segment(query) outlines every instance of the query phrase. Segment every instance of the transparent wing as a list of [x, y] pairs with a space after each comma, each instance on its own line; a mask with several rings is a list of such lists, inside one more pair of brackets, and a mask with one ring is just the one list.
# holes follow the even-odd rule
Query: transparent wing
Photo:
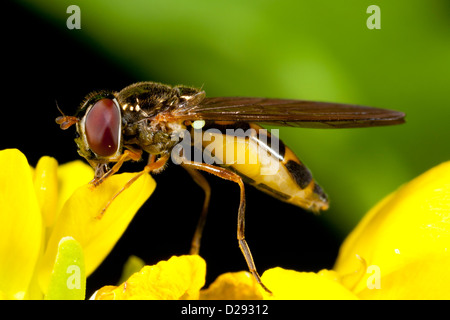
[[241, 121], [310, 128], [343, 128], [366, 127], [400, 124], [404, 122], [405, 114], [401, 112], [385, 109], [346, 104], [319, 102], [299, 100], [294, 100], [259, 98], [229, 97], [220, 97], [216, 98], [206, 98], [198, 105], [173, 111], [172, 113], [176, 118], [190, 120]]

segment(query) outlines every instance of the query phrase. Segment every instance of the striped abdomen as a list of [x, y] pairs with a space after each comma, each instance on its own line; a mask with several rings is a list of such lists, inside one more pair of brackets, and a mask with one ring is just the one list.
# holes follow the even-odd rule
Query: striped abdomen
[[283, 142], [258, 125], [251, 123], [226, 122], [216, 121], [207, 124], [203, 129], [203, 137], [202, 142], [204, 155], [210, 155], [214, 158], [215, 164], [229, 168], [239, 174], [244, 181], [269, 194], [283, 201], [317, 212], [328, 208], [328, 201], [324, 192], [315, 182], [310, 172], [306, 167]]

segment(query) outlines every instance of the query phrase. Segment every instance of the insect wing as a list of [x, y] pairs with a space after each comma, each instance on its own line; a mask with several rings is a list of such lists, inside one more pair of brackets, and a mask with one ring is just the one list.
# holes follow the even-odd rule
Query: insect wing
[[262, 98], [227, 97], [220, 97], [216, 98], [205, 98], [199, 105], [173, 113], [179, 119], [195, 120], [236, 121], [255, 122], [279, 125], [312, 128], [343, 128], [366, 127], [400, 124], [404, 122], [404, 113], [392, 110], [355, 105], [301, 100], [272, 99]]

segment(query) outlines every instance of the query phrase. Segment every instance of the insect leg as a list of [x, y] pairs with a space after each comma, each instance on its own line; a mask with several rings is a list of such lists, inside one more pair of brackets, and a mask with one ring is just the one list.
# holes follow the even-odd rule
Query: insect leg
[[206, 220], [210, 199], [211, 190], [210, 186], [208, 182], [203, 175], [196, 170], [192, 169], [187, 166], [182, 165], [191, 176], [196, 183], [202, 188], [205, 194], [204, 202], [201, 215], [198, 222], [192, 241], [191, 245], [190, 254], [195, 255], [199, 254], [200, 245], [202, 234]]
[[152, 154], [149, 156], [148, 163], [149, 164], [154, 163], [156, 160], [156, 155]]
[[129, 150], [125, 150], [124, 152], [119, 158], [114, 166], [102, 176], [98, 178], [97, 177], [93, 179], [90, 183], [93, 188], [96, 187], [102, 183], [105, 179], [114, 174], [118, 171], [124, 162], [128, 160], [138, 160], [142, 157], [142, 152], [134, 152]]
[[114, 200], [116, 198], [125, 190], [131, 186], [137, 179], [143, 175], [159, 169], [163, 167], [166, 163], [168, 161], [169, 157], [168, 155], [164, 155], [157, 160], [146, 165], [142, 171], [137, 173], [136, 175], [129, 180], [127, 182], [108, 202], [102, 210], [96, 217], [96, 219], [101, 219], [107, 209], [111, 204]]
[[240, 188], [240, 203], [238, 213], [237, 233], [237, 237], [239, 244], [241, 250], [247, 263], [249, 270], [252, 274], [256, 280], [262, 287], [266, 291], [271, 294], [271, 292], [262, 282], [260, 277], [257, 271], [250, 249], [245, 239], [245, 208], [246, 204], [245, 199], [245, 191], [244, 184], [241, 177], [237, 174], [224, 168], [218, 167], [212, 165], [185, 160], [184, 160], [182, 165], [195, 169], [204, 171], [215, 175], [223, 179], [228, 180], [234, 182], [238, 184]]

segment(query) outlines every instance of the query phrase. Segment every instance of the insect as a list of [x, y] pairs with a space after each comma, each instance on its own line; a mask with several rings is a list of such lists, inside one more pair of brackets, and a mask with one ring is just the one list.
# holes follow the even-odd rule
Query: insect
[[[186, 86], [170, 86], [152, 82], [140, 82], [131, 85], [118, 92], [110, 91], [96, 91], [87, 96], [74, 116], [62, 115], [55, 120], [63, 130], [76, 124], [78, 153], [88, 161], [96, 172], [91, 184], [94, 188], [117, 172], [125, 161], [139, 161], [145, 153], [149, 154], [147, 165], [130, 180], [110, 201], [99, 215], [100, 218], [113, 200], [143, 174], [156, 173], [164, 169], [171, 156], [176, 155], [182, 165], [205, 192], [204, 204], [191, 245], [191, 254], [199, 254], [200, 241], [207, 214], [210, 196], [210, 186], [199, 170], [239, 184], [240, 198], [238, 211], [237, 234], [238, 242], [249, 269], [257, 281], [266, 291], [271, 292], [262, 282], [258, 273], [249, 247], [245, 238], [245, 182], [281, 200], [315, 212], [328, 209], [328, 199], [321, 187], [314, 180], [310, 171], [289, 148], [256, 123], [311, 128], [353, 128], [400, 124], [404, 122], [404, 113], [390, 110], [352, 105], [295, 100], [233, 97], [206, 98], [204, 91]], [[188, 137], [189, 146], [194, 144], [194, 149], [206, 152], [217, 162], [191, 160], [188, 148], [180, 148], [180, 136]], [[244, 151], [244, 156], [252, 156], [255, 161], [251, 164], [237, 161], [235, 157], [226, 163], [224, 153], [229, 145]], [[212, 149], [208, 143], [213, 137], [219, 141]], [[262, 174], [262, 169], [271, 169], [275, 163], [275, 170], [268, 174]], [[250, 133], [246, 135], [231, 135], [239, 130]], [[194, 141], [196, 134], [200, 133], [201, 139]]]

